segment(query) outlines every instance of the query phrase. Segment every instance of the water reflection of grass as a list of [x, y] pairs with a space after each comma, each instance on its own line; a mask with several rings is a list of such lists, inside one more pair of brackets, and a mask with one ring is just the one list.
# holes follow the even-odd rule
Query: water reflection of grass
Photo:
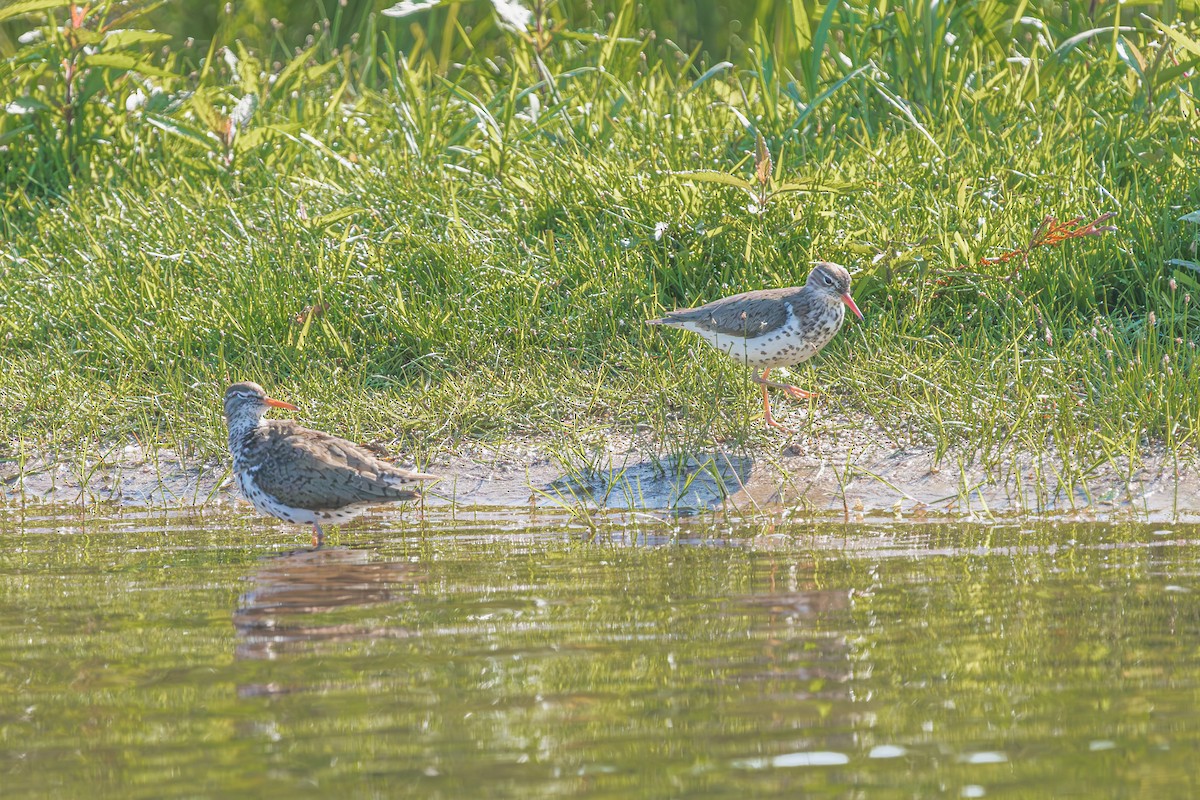
[[703, 526], [709, 546], [675, 546], [670, 524], [620, 524], [585, 545], [575, 529], [553, 524], [517, 534], [485, 525], [373, 529], [361, 548], [273, 557], [260, 525], [239, 515], [45, 516], [0, 522], [7, 547], [0, 551], [0, 671], [8, 688], [6, 789], [11, 793], [128, 796], [130, 785], [156, 796], [204, 790], [222, 796], [291, 796], [298, 786], [356, 790], [368, 782], [439, 789], [458, 797], [485, 782], [495, 796], [627, 796], [639, 794], [794, 797], [798, 788], [829, 793], [872, 787], [901, 796], [970, 784], [1039, 798], [1159, 785], [1158, 797], [1194, 779], [1197, 604], [1193, 581], [1198, 552], [1191, 527], [1157, 530], [1142, 526], [864, 526], [780, 524], [768, 538], [757, 528]]
[[[916, 69], [895, 42], [845, 69], [810, 52], [787, 73], [767, 69], [762, 51], [711, 71], [638, 34], [624, 16], [598, 42], [514, 43], [513, 62], [500, 65], [464, 53], [461, 68], [417, 47], [401, 70], [382, 44], [298, 84], [289, 103], [267, 91], [255, 122], [279, 129], [211, 155], [134, 118], [114, 121], [116, 171], [51, 191], [32, 181], [3, 201], [9, 257], [1, 273], [0, 434], [20, 453], [49, 446], [89, 453], [127, 437], [170, 444], [185, 458], [212, 455], [224, 446], [217, 399], [229, 379], [253, 377], [303, 407], [305, 421], [366, 441], [382, 440], [423, 457], [467, 439], [536, 433], [583, 452], [591, 432], [646, 433], [676, 453], [727, 441], [752, 450], [775, 443], [754, 420], [754, 389], [744, 371], [686, 337], [661, 337], [641, 324], [647, 316], [743, 289], [800, 282], [818, 256], [851, 265], [867, 323], [849, 325], [800, 381], [825, 390], [814, 414], [792, 416], [804, 435], [820, 434], [823, 416], [873, 420], [896, 442], [958, 448], [991, 464], [1015, 450], [1057, 453], [1069, 478], [1084, 479], [1097, 463], [1133, 465], [1149, 445], [1184, 454], [1194, 444], [1200, 400], [1193, 325], [1200, 286], [1186, 266], [1189, 231], [1177, 218], [1197, 204], [1190, 73], [1134, 70], [1125, 41], [1187, 61], [1178, 41], [1142, 19], [1116, 45], [1109, 34], [1065, 47], [1072, 29], [1046, 11], [1042, 27], [1054, 42], [1019, 35], [941, 50], [945, 62]], [[1092, 215], [1118, 210], [1116, 233], [1035, 251], [1021, 267], [981, 261], [1023, 244], [1046, 216]], [[832, 17], [840, 47], [870, 40], [849, 21]], [[241, 89], [220, 67], [208, 94], [232, 101]], [[765, 173], [753, 174], [758, 133], [774, 157]], [[9, 144], [15, 165], [31, 155], [19, 137]], [[750, 209], [738, 180], [760, 191]], [[309, 58], [333, 57], [320, 41]], [[723, 187], [705, 169], [731, 176]]]

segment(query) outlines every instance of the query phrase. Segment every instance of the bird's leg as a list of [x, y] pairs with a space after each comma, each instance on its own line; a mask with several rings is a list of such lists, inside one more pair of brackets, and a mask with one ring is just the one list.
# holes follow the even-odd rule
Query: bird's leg
[[815, 392], [809, 392], [787, 384], [782, 384], [768, 381], [767, 377], [770, 371], [770, 367], [764, 371], [763, 376], [754, 376], [753, 381], [761, 384], [765, 387], [771, 387], [783, 390], [789, 395], [797, 399], [810, 399], [820, 395]]
[[312, 537], [312, 542], [314, 549], [319, 549], [323, 546], [324, 540], [324, 534], [318, 523], [315, 522], [311, 524], [313, 528]]
[[765, 381], [766, 372], [764, 374], [764, 380], [760, 381], [762, 384], [762, 391], [764, 407], [764, 420], [767, 425], [790, 434], [794, 432], [783, 425], [775, 421], [771, 414], [769, 402], [768, 387], [770, 384]]

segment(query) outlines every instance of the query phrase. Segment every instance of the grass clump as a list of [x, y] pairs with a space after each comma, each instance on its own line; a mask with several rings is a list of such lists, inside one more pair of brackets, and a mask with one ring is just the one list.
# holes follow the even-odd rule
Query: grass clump
[[[816, 258], [848, 264], [867, 323], [848, 326], [800, 381], [826, 391], [818, 406], [877, 422], [894, 441], [998, 455], [1015, 447], [1053, 448], [1081, 463], [1162, 443], [1175, 450], [1193, 446], [1197, 429], [1195, 226], [1179, 218], [1200, 206], [1195, 148], [1196, 34], [1185, 21], [1082, 16], [1082, 3], [1029, 4], [1026, 15], [989, 28], [1002, 4], [862, 4], [828, 4], [819, 16], [761, 16], [735, 61], [707, 61], [641, 28], [632, 3], [606, 17], [536, 6], [525, 31], [466, 30], [453, 19], [368, 17], [339, 41], [328, 24], [297, 52], [215, 44], [204, 52], [113, 32], [138, 21], [109, 4], [24, 18], [44, 33], [5, 61], [3, 257], [0, 288], [0, 433], [13, 449], [134, 437], [208, 455], [224, 447], [218, 399], [230, 380], [252, 378], [303, 407], [306, 421], [362, 440], [386, 439], [424, 453], [467, 439], [645, 427], [683, 447], [716, 441], [763, 442], [748, 374], [685, 336], [662, 338], [641, 323], [661, 311], [748, 289], [801, 283]], [[998, 263], [996, 256], [1025, 246], [1047, 217], [1092, 219], [1111, 212], [1116, 230]]]

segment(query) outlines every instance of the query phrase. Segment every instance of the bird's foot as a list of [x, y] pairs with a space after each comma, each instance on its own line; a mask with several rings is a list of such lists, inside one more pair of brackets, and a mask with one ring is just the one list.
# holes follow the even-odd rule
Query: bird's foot
[[791, 397], [798, 399], [809, 399], [819, 397], [819, 393], [806, 391], [794, 386], [788, 385], [781, 385], [780, 388]]
[[776, 421], [768, 412], [763, 419], [768, 427], [774, 428], [789, 435], [794, 435], [795, 431]]
[[806, 391], [794, 386], [771, 381], [766, 378], [769, 370], [761, 376], [753, 376], [752, 380], [762, 386], [765, 387], [775, 388], [783, 391], [790, 396], [797, 399], [808, 399], [818, 397], [819, 393]]

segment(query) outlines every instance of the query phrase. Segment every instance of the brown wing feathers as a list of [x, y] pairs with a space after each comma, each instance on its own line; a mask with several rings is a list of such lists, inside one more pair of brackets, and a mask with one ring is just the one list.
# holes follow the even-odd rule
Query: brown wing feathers
[[650, 324], [662, 324], [670, 326], [692, 325], [717, 333], [733, 336], [755, 337], [782, 328], [787, 322], [788, 315], [786, 302], [798, 291], [793, 288], [750, 292], [721, 299], [697, 308], [674, 311], [657, 320], [652, 320]]
[[430, 478], [383, 462], [355, 444], [331, 435], [309, 430], [287, 420], [272, 420], [256, 429], [251, 447], [268, 451], [269, 457], [260, 460], [261, 466], [254, 474], [255, 481], [262, 490], [274, 496], [287, 496], [289, 505], [310, 510], [339, 508], [348, 505], [377, 501], [386, 502], [416, 499], [420, 491], [404, 488], [404, 484]]

